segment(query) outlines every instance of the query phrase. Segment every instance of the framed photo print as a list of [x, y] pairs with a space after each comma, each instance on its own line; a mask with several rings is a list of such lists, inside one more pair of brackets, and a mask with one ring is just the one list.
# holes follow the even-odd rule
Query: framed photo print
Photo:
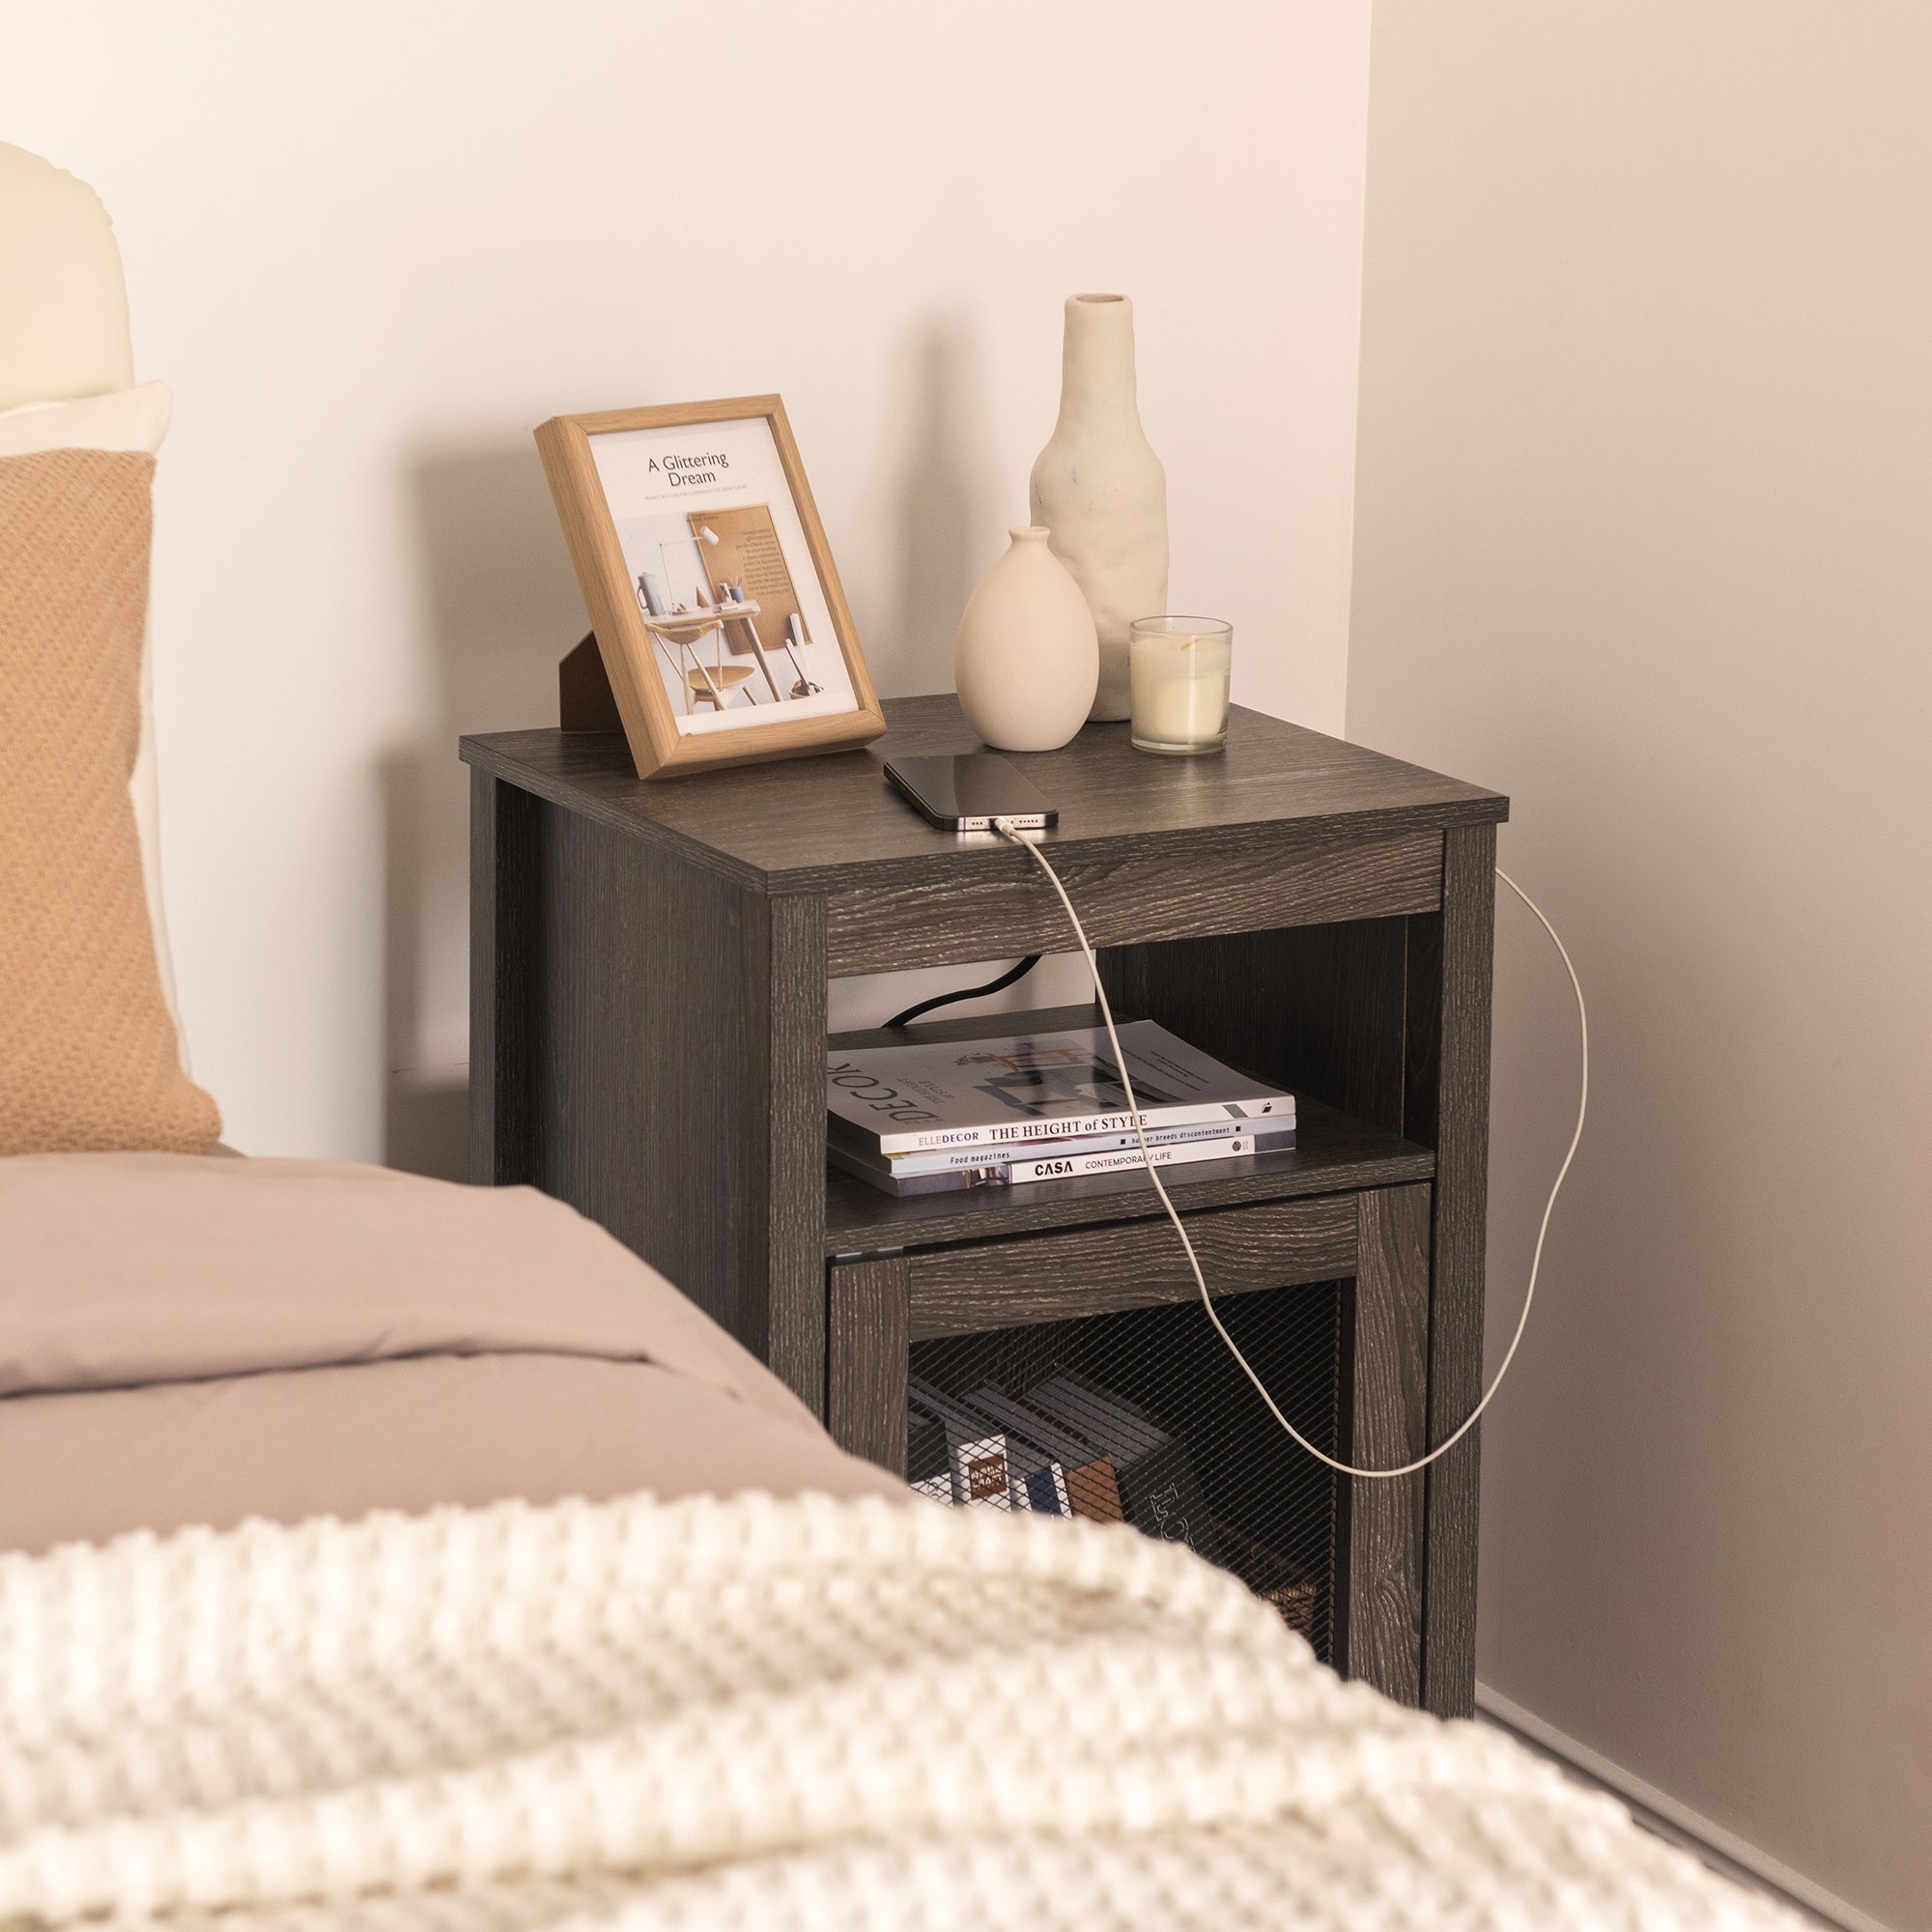
[[534, 433], [595, 635], [598, 655], [639, 776], [647, 779], [855, 747], [882, 734], [886, 727], [780, 397], [765, 396], [552, 418]]

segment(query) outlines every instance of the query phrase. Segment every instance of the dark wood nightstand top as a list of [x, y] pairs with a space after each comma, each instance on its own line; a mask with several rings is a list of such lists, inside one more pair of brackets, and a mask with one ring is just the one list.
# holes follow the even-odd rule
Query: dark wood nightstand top
[[[832, 892], [913, 868], [971, 871], [1001, 845], [991, 835], [939, 836], [885, 784], [882, 766], [888, 756], [980, 750], [952, 695], [948, 694], [886, 701], [889, 734], [861, 751], [734, 769], [648, 784], [638, 780], [621, 737], [540, 729], [465, 737], [461, 756], [478, 770], [649, 841], [675, 849], [681, 858], [760, 892]], [[1233, 834], [1263, 826], [1379, 835], [1501, 822], [1509, 815], [1506, 797], [1237, 706], [1224, 754], [1201, 758], [1167, 758], [1134, 752], [1125, 723], [1092, 724], [1057, 753], [1009, 755], [1060, 810], [1060, 824], [1042, 842], [1097, 860], [1114, 841], [1173, 846], [1176, 858], [1200, 844], [1203, 857]]]

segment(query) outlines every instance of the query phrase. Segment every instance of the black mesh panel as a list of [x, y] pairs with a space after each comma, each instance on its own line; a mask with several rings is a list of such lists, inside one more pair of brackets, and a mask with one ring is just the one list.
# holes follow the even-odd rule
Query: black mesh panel
[[[1147, 1533], [1180, 1538], [1268, 1599], [1324, 1660], [1331, 1658], [1338, 1478], [1287, 1438], [1196, 1301], [916, 1343], [911, 1350], [913, 1477], [927, 1476], [926, 1492], [968, 1506], [1068, 1508], [1073, 1514], [1111, 1515], [1116, 1493], [1121, 1516]], [[1216, 1310], [1286, 1415], [1309, 1439], [1333, 1455], [1340, 1416], [1347, 1285], [1330, 1283], [1220, 1297]], [[988, 1445], [1003, 1437], [1010, 1449], [1002, 1486]], [[939, 1475], [942, 1437], [950, 1452]]]

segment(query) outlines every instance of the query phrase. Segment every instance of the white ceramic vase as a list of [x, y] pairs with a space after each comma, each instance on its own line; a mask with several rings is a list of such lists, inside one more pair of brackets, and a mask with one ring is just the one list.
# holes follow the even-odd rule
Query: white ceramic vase
[[1165, 472], [1145, 434], [1138, 414], [1131, 301], [1118, 295], [1079, 294], [1065, 301], [1061, 406], [1055, 432], [1032, 468], [1031, 516], [1051, 530], [1051, 546], [1082, 588], [1098, 629], [1100, 676], [1092, 717], [1122, 720], [1129, 715], [1128, 627], [1133, 619], [1165, 612], [1169, 563]]
[[1081, 587], [1050, 550], [1046, 527], [1013, 527], [1009, 549], [975, 587], [962, 615], [955, 645], [954, 683], [966, 718], [985, 744], [994, 749], [1024, 752], [1053, 751], [1068, 742], [1088, 718], [1098, 681], [1099, 656], [1095, 626]]

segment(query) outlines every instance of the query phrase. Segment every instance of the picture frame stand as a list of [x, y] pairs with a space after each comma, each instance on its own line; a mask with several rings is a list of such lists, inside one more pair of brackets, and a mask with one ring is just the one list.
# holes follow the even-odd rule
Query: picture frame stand
[[566, 733], [621, 733], [625, 728], [596, 634], [593, 630], [558, 661], [559, 727]]

